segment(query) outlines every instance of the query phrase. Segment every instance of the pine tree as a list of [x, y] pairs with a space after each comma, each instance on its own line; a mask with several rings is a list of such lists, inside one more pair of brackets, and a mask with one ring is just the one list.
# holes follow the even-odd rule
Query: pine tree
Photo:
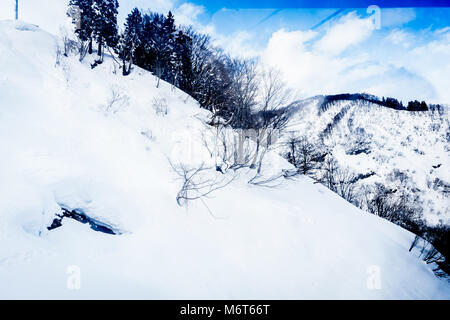
[[98, 54], [100, 57], [100, 62], [103, 61], [103, 46], [116, 47], [119, 39], [118, 32], [117, 18], [119, 3], [118, 5], [118, 0], [94, 0], [93, 9], [95, 14], [93, 24], [93, 34], [98, 45]]
[[166, 39], [164, 31], [164, 27], [165, 17], [159, 14], [153, 14], [151, 18], [151, 29], [152, 33], [149, 35], [150, 39], [150, 45], [149, 47], [150, 55], [152, 58], [151, 71], [158, 77], [157, 86], [159, 88], [159, 81], [162, 77], [164, 73], [165, 65], [167, 61], [165, 46]]
[[134, 60], [135, 64], [149, 71], [151, 70], [151, 66], [153, 62], [153, 58], [151, 55], [152, 51], [150, 50], [151, 46], [153, 30], [152, 18], [148, 14], [144, 14], [142, 24], [142, 30], [140, 35], [139, 44], [135, 49]]
[[173, 61], [174, 80], [173, 84], [185, 91], [189, 91], [191, 89], [190, 84], [193, 76], [192, 73], [192, 61], [191, 57], [192, 53], [192, 39], [185, 33], [181, 30], [179, 30], [175, 37], [175, 42]]
[[72, 17], [72, 21], [76, 26], [75, 32], [80, 40], [84, 42], [89, 40], [88, 50], [89, 54], [92, 54], [93, 28], [94, 19], [95, 15], [93, 7], [94, 0], [70, 0], [69, 5], [77, 10], [79, 14], [67, 14]]
[[176, 68], [176, 58], [177, 60], [175, 49], [176, 43], [175, 45], [176, 31], [175, 20], [173, 15], [171, 11], [169, 11], [167, 16], [164, 20], [162, 33], [163, 37], [163, 44], [161, 52], [162, 54], [162, 58], [164, 61], [166, 66], [165, 71], [163, 74], [163, 78], [173, 84], [175, 84], [176, 79], [175, 79], [177, 71]]
[[[131, 71], [136, 49], [140, 46], [141, 42], [143, 27], [143, 21], [141, 13], [136, 7], [127, 17], [125, 25], [125, 29], [121, 37], [120, 44], [121, 49], [120, 52], [120, 56], [123, 61], [123, 74], [128, 75]], [[126, 61], [128, 61], [128, 69], [126, 66]]]

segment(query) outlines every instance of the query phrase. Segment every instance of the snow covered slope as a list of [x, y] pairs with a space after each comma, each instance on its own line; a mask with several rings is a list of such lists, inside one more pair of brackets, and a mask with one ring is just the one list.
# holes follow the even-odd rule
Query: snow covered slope
[[[22, 22], [0, 21], [0, 298], [56, 298], [60, 299], [99, 298], [361, 298], [409, 299], [450, 298], [450, 284], [436, 277], [429, 266], [408, 250], [414, 235], [389, 222], [361, 211], [322, 186], [305, 177], [284, 181], [276, 188], [265, 188], [247, 184], [252, 170], [239, 170], [240, 177], [203, 201], [191, 201], [186, 209], [178, 206], [175, 197], [181, 185], [168, 160], [188, 166], [214, 163], [202, 143], [201, 134], [205, 134], [203, 121], [208, 115], [190, 97], [162, 82], [160, 88], [156, 88], [156, 78], [137, 68], [129, 77], [123, 77], [110, 58], [94, 69], [74, 57], [67, 58], [57, 54], [57, 39], [39, 28]], [[90, 217], [120, 231], [121, 235], [109, 235], [91, 230], [89, 226], [70, 219], [63, 219], [63, 226], [51, 231], [46, 230], [61, 207], [82, 210]], [[273, 153], [267, 158], [273, 172], [290, 166]], [[154, 101], [167, 101], [168, 113], [155, 112]], [[207, 174], [212, 178], [223, 175], [211, 169]]]
[[360, 100], [341, 100], [322, 107], [323, 95], [294, 103], [296, 110], [288, 129], [298, 135], [306, 133], [312, 141], [318, 141], [331, 151], [341, 167], [348, 168], [357, 176], [365, 177], [357, 182], [357, 186], [372, 185], [377, 182], [392, 188], [403, 188], [418, 198], [418, 206], [422, 207], [424, 217], [430, 225], [441, 223], [450, 225], [450, 142], [450, 122], [448, 106], [442, 106], [441, 111], [410, 112], [403, 110], [396, 110]]

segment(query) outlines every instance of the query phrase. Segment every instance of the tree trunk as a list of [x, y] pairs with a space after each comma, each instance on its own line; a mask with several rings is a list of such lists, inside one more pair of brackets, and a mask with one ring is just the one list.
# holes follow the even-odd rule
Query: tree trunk
[[103, 41], [99, 40], [98, 47], [98, 55], [100, 58], [101, 61], [102, 59], [101, 60], [102, 55], [102, 42]]
[[127, 73], [127, 75], [131, 73], [131, 69], [133, 64], [133, 59], [131, 55], [128, 68]]
[[126, 61], [124, 58], [122, 61], [123, 65], [122, 70], [123, 76], [129, 75], [128, 74], [126, 65]]
[[89, 41], [89, 46], [88, 51], [90, 55], [93, 53], [93, 42], [92, 37]]

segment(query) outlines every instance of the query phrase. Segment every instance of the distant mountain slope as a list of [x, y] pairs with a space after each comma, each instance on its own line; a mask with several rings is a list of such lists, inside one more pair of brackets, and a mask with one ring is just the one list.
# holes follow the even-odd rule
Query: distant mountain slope
[[[351, 172], [360, 177], [357, 183], [358, 187], [373, 185], [378, 182], [390, 187], [404, 189], [418, 198], [416, 204], [423, 209], [423, 215], [430, 224], [444, 223], [450, 225], [450, 146], [449, 107], [443, 105], [428, 111], [414, 111], [397, 110], [383, 106], [378, 102], [368, 101], [377, 98], [366, 95], [364, 99], [357, 95], [319, 96], [293, 103], [295, 111], [288, 130], [297, 135], [306, 135], [333, 155], [343, 168], [349, 168]], [[359, 194], [360, 199], [365, 195]]]
[[[31, 298], [38, 299], [149, 298], [258, 299], [303, 298], [450, 299], [450, 284], [432, 273], [433, 265], [424, 264], [416, 250], [408, 251], [415, 235], [387, 221], [363, 212], [307, 177], [280, 180], [278, 188], [264, 188], [247, 183], [255, 170], [241, 169], [230, 184], [201, 200], [191, 201], [184, 208], [177, 204], [176, 197], [183, 183], [168, 162], [196, 169], [201, 163], [212, 168], [201, 172], [206, 180], [228, 178], [234, 171], [223, 174], [215, 171], [213, 158], [203, 144], [211, 137], [204, 125], [210, 114], [184, 93], [163, 82], [157, 89], [155, 77], [137, 67], [129, 77], [123, 77], [110, 57], [92, 71], [88, 58], [81, 64], [76, 56], [64, 57], [57, 52], [58, 38], [34, 26], [22, 22], [0, 21], [0, 151], [0, 295], [1, 299]], [[60, 228], [47, 230], [62, 209], [83, 214], [118, 233], [114, 235], [97, 232], [73, 219], [64, 219]], [[293, 167], [274, 152], [269, 153], [262, 172], [271, 175]]]

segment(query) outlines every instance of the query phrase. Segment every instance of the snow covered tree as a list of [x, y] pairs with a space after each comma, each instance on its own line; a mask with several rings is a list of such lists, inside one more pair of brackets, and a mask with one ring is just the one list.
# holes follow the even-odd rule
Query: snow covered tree
[[411, 101], [408, 103], [407, 110], [410, 111], [428, 111], [428, 107], [425, 101], [420, 102], [416, 100], [415, 101]]
[[[93, 8], [94, 0], [70, 0], [69, 5], [73, 10], [68, 11], [68, 15], [72, 18], [73, 23], [77, 26], [75, 32], [82, 44], [88, 41], [88, 50], [89, 54], [92, 54], [93, 30], [93, 26], [95, 14]], [[81, 51], [80, 54], [84, 54]]]
[[[136, 7], [127, 17], [125, 25], [125, 29], [122, 35], [121, 34], [119, 55], [123, 62], [123, 75], [128, 75], [131, 71], [136, 49], [141, 43], [141, 37], [143, 25], [143, 21], [141, 13]], [[128, 67], [125, 65], [128, 61]]]
[[337, 192], [336, 183], [336, 177], [338, 170], [339, 169], [337, 160], [330, 154], [327, 154], [324, 161], [322, 164], [322, 176], [319, 180], [321, 183], [334, 192]]
[[297, 166], [299, 170], [302, 174], [306, 175], [316, 168], [317, 164], [316, 158], [317, 160], [316, 147], [311, 142], [310, 143], [305, 135], [298, 140], [297, 149]]
[[144, 14], [142, 18], [142, 28], [139, 41], [139, 45], [136, 47], [134, 57], [134, 63], [144, 69], [150, 71], [153, 64], [154, 58], [154, 53], [152, 49], [153, 43], [152, 37], [154, 32], [154, 27], [152, 18], [152, 14]]
[[191, 56], [192, 44], [192, 40], [186, 33], [181, 30], [179, 30], [175, 37], [175, 43], [173, 61], [173, 69], [174, 75], [173, 80], [173, 84], [183, 90], [190, 89], [189, 82], [192, 77], [192, 63]]
[[162, 50], [163, 58], [165, 61], [166, 67], [164, 71], [163, 78], [175, 85], [176, 69], [176, 46], [175, 42], [176, 36], [176, 31], [175, 20], [173, 15], [171, 11], [169, 11], [167, 16], [164, 20], [162, 33], [163, 43]]
[[159, 81], [163, 76], [167, 67], [167, 63], [169, 59], [170, 52], [167, 48], [167, 39], [164, 28], [166, 19], [162, 14], [151, 13], [148, 17], [147, 25], [144, 31], [148, 33], [145, 35], [147, 43], [146, 50], [146, 58], [150, 60], [146, 62], [149, 66], [151, 71], [156, 75], [158, 79], [157, 83], [157, 87], [159, 87]]
[[297, 136], [291, 135], [285, 143], [287, 150], [285, 154], [287, 160], [297, 168], [298, 172], [304, 175], [311, 175], [315, 169], [318, 169], [320, 162], [320, 153], [316, 144], [310, 141], [310, 139], [305, 135], [301, 136]]
[[93, 22], [93, 34], [98, 45], [98, 54], [100, 58], [100, 62], [104, 61], [103, 60], [103, 47], [106, 46], [112, 47], [116, 47], [119, 39], [118, 32], [117, 18], [119, 3], [118, 5], [118, 0], [94, 0], [93, 9], [95, 14]]

